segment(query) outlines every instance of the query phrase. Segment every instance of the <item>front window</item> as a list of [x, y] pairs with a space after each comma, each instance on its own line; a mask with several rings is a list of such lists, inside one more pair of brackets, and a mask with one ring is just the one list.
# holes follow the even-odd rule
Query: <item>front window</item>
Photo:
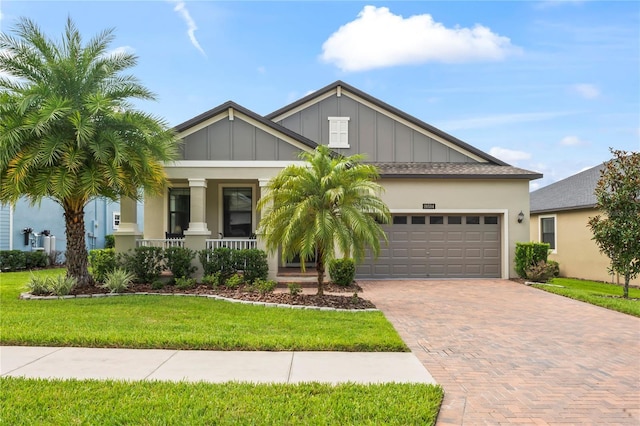
[[120, 212], [113, 212], [112, 217], [112, 227], [114, 230], [118, 230], [119, 229], [120, 221]]
[[182, 236], [185, 229], [188, 229], [190, 218], [190, 192], [189, 188], [171, 188], [169, 191], [169, 229], [168, 233], [177, 236]]
[[544, 217], [540, 219], [541, 238], [541, 242], [550, 244], [550, 250], [556, 250], [556, 230], [555, 217]]
[[252, 232], [252, 188], [223, 188], [223, 237], [232, 238], [238, 237], [242, 238], [251, 236]]

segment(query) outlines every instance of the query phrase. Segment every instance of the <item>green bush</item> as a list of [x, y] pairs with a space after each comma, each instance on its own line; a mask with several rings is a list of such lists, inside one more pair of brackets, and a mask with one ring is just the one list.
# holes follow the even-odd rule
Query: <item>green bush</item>
[[180, 277], [175, 279], [175, 282], [176, 288], [183, 290], [195, 288], [196, 282], [195, 278], [190, 278]]
[[240, 285], [244, 283], [244, 279], [241, 275], [235, 274], [234, 274], [225, 281], [225, 286], [230, 289], [235, 289], [239, 287]]
[[221, 284], [222, 284], [220, 272], [215, 272], [215, 273], [207, 275], [204, 276], [202, 280], [203, 283], [208, 286], [215, 289], [216, 288]]
[[277, 282], [272, 280], [266, 280], [261, 278], [257, 278], [253, 283], [251, 287], [260, 293], [262, 294], [271, 293], [276, 288], [277, 284]]
[[36, 251], [25, 252], [25, 265], [26, 269], [43, 268], [47, 266], [48, 262], [48, 254], [41, 250]]
[[234, 260], [233, 249], [223, 247], [221, 248], [200, 250], [199, 254], [199, 258], [204, 270], [204, 275], [210, 275], [219, 272], [221, 276], [221, 280], [225, 282], [233, 275], [237, 272]]
[[162, 248], [158, 247], [151, 247], [141, 246], [120, 255], [120, 262], [126, 270], [133, 273], [137, 282], [144, 283], [152, 283], [158, 279], [164, 269], [164, 252]]
[[27, 291], [33, 295], [45, 295], [51, 293], [47, 277], [42, 275], [35, 275], [32, 273], [30, 278], [26, 285]]
[[169, 247], [164, 252], [167, 268], [172, 272], [175, 281], [179, 278], [190, 278], [197, 269], [196, 267], [192, 265], [191, 261], [195, 258], [196, 252], [188, 248], [182, 247]]
[[329, 262], [329, 270], [330, 276], [334, 283], [341, 286], [348, 286], [352, 284], [355, 277], [355, 263], [353, 259], [349, 258], [345, 258], [341, 259], [335, 259]]
[[47, 284], [49, 288], [51, 293], [58, 296], [62, 296], [67, 295], [76, 287], [77, 283], [77, 279], [74, 277], [72, 277], [61, 274], [56, 277], [47, 277]]
[[26, 255], [24, 251], [18, 250], [2, 250], [0, 253], [0, 270], [15, 271], [25, 269], [26, 265]]
[[91, 270], [91, 274], [95, 281], [100, 282], [104, 282], [107, 274], [113, 271], [118, 267], [115, 249], [111, 248], [107, 249], [94, 249], [89, 251], [88, 259]]
[[526, 278], [532, 281], [542, 283], [547, 283], [553, 278], [555, 270], [554, 266], [552, 264], [542, 261], [540, 261], [534, 265], [529, 266], [526, 271]]
[[135, 277], [132, 273], [120, 268], [117, 268], [107, 273], [104, 280], [104, 284], [100, 287], [108, 289], [112, 293], [120, 293], [127, 289]]
[[153, 280], [151, 287], [154, 290], [159, 290], [164, 288], [164, 282], [159, 279], [158, 279], [154, 281]]
[[233, 253], [234, 264], [236, 269], [243, 271], [245, 282], [252, 283], [258, 279], [266, 280], [268, 277], [268, 266], [267, 255], [265, 251], [258, 249], [244, 249], [242, 250], [235, 250]]
[[560, 276], [560, 269], [559, 264], [557, 261], [549, 260], [548, 259], [547, 264], [551, 266], [553, 274], [553, 278], [554, 276], [556, 278]]
[[292, 295], [297, 295], [301, 293], [302, 293], [302, 288], [300, 284], [293, 282], [289, 283], [288, 284], [289, 293]]
[[110, 234], [106, 235], [105, 236], [105, 249], [114, 248], [115, 248], [115, 239], [114, 235]]
[[545, 243], [528, 242], [526, 243], [516, 243], [515, 258], [515, 265], [516, 273], [522, 278], [526, 278], [527, 276], [526, 272], [528, 267], [536, 265], [541, 261], [546, 263], [550, 246], [549, 244]]

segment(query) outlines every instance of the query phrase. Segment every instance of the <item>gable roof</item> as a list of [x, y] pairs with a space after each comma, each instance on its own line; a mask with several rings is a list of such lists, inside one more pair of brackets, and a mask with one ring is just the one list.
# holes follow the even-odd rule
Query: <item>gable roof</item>
[[232, 101], [228, 101], [220, 105], [180, 124], [173, 128], [176, 133], [181, 133], [222, 113], [226, 112], [230, 109], [237, 111], [255, 120], [277, 132], [281, 133], [315, 150], [318, 145], [317, 143], [266, 118]]
[[530, 207], [531, 213], [542, 213], [556, 211], [571, 210], [595, 207], [597, 199], [594, 193], [596, 185], [600, 177], [600, 172], [603, 168], [604, 164], [599, 165], [576, 174], [540, 189], [533, 191], [530, 195]]
[[503, 166], [508, 166], [510, 165], [480, 150], [457, 138], [435, 127], [368, 94], [340, 80], [338, 80], [304, 97], [265, 116], [266, 119], [274, 120], [290, 111], [321, 97], [327, 93], [338, 90], [345, 90], [371, 103], [384, 110], [434, 134], [463, 149], [474, 154], [490, 163]]

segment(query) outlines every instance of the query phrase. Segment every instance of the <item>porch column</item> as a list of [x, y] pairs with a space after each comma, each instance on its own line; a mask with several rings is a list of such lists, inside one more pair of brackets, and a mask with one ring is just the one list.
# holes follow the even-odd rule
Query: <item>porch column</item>
[[[276, 280], [277, 275], [279, 266], [278, 259], [278, 252], [270, 253], [266, 247], [266, 243], [263, 239], [261, 235], [256, 231], [257, 243], [258, 248], [267, 252], [267, 257], [269, 272], [268, 279]], [[260, 193], [259, 198], [264, 197], [268, 192], [267, 186], [271, 178], [258, 178]], [[262, 217], [264, 210], [260, 213], [260, 217]], [[271, 206], [266, 206], [267, 209]]]
[[[185, 243], [185, 247], [198, 251], [205, 249], [206, 241], [210, 236], [211, 232], [208, 230], [206, 220], [206, 195], [207, 181], [203, 178], [189, 178], [190, 196], [190, 220], [188, 229], [184, 231]], [[195, 274], [196, 278], [201, 278], [203, 275], [203, 270], [197, 256], [191, 263], [198, 268]]]
[[121, 253], [125, 252], [136, 247], [136, 241], [142, 234], [139, 230], [137, 222], [137, 201], [131, 198], [123, 197], [120, 201], [120, 222], [118, 228], [114, 233], [115, 243], [115, 248], [116, 252]]

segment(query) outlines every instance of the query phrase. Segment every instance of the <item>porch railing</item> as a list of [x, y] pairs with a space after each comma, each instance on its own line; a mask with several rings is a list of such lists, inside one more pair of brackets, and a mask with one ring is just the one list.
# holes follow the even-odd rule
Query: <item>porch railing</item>
[[254, 239], [206, 239], [206, 249], [216, 249], [222, 247], [224, 247], [236, 250], [249, 249], [257, 248], [257, 241]]
[[139, 247], [160, 247], [164, 249], [171, 247], [184, 247], [184, 238], [177, 239], [140, 239], [136, 240], [136, 245]]

